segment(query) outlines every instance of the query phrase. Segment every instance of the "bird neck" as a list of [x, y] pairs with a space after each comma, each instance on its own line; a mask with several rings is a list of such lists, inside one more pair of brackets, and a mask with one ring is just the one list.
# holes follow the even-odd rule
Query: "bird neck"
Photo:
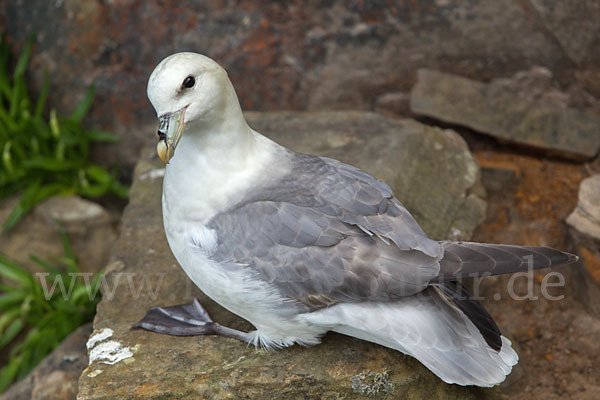
[[226, 104], [218, 118], [208, 118], [188, 125], [176, 149], [173, 157], [167, 166], [163, 189], [163, 210], [173, 216], [179, 215], [181, 220], [192, 220], [206, 222], [214, 215], [239, 201], [253, 183], [272, 163], [273, 156], [277, 151], [278, 145], [252, 130], [247, 124], [235, 97], [235, 102]]
[[244, 118], [237, 96], [233, 87], [227, 78], [224, 93], [217, 105], [200, 118], [189, 123], [176, 152], [182, 151], [190, 154], [186, 158], [191, 157], [203, 160], [207, 163], [206, 167], [221, 168], [227, 166], [231, 168], [233, 163], [243, 167], [244, 161], [251, 156], [256, 146], [255, 136]]

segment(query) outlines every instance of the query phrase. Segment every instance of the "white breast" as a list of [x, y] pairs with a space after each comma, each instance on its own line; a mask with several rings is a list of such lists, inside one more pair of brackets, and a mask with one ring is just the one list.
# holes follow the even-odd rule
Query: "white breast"
[[[217, 246], [219, 233], [207, 228], [208, 221], [218, 213], [225, 211], [240, 200], [248, 189], [255, 186], [263, 179], [267, 179], [277, 172], [272, 167], [277, 160], [275, 156], [278, 146], [262, 136], [257, 138], [259, 145], [251, 157], [246, 154], [243, 164], [238, 163], [235, 158], [215, 160], [211, 153], [195, 153], [190, 151], [199, 147], [184, 141], [184, 136], [167, 168], [163, 185], [163, 219], [166, 235], [173, 254], [191, 280], [207, 295], [222, 306], [252, 323], [257, 329], [254, 343], [269, 347], [282, 347], [295, 343], [316, 344], [326, 329], [306, 323], [303, 318], [298, 318], [299, 305], [288, 299], [284, 299], [276, 288], [260, 279], [249, 267], [233, 263], [221, 264], [211, 257]], [[285, 173], [285, 166], [279, 161], [280, 173]]]
[[307, 323], [303, 317], [297, 317], [302, 307], [293, 301], [283, 298], [275, 287], [259, 279], [249, 266], [232, 263], [220, 263], [211, 258], [217, 242], [216, 232], [203, 226], [187, 230], [189, 236], [167, 235], [172, 250], [183, 269], [193, 282], [208, 296], [225, 308], [252, 323], [257, 329], [254, 338], [254, 344], [269, 348], [285, 347], [297, 343], [308, 345], [318, 343], [321, 335], [325, 333], [325, 328]]

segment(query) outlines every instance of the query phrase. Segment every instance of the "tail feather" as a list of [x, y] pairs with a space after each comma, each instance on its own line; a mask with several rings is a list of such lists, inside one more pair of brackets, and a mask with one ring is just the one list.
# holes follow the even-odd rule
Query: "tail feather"
[[466, 315], [477, 328], [489, 346], [496, 351], [501, 351], [502, 343], [501, 331], [493, 319], [481, 304], [472, 298], [471, 294], [458, 282], [447, 282], [433, 285], [439, 292], [443, 299], [447, 299], [451, 306], [456, 307]]
[[369, 341], [398, 350], [417, 359], [445, 382], [463, 385], [493, 386], [503, 381], [518, 361], [518, 356], [512, 348], [509, 340], [501, 335], [501, 348], [498, 352], [489, 346], [477, 327], [473, 323], [461, 310], [448, 303], [438, 292], [431, 288], [416, 295], [403, 298], [398, 301], [386, 303], [380, 302], [344, 303], [306, 314], [308, 321], [314, 324], [324, 326], [330, 330]]
[[546, 247], [536, 247], [479, 243], [471, 242], [448, 242], [440, 242], [444, 248], [444, 255], [440, 262], [440, 275], [432, 281], [433, 283], [460, 279], [519, 272], [523, 272], [533, 269], [540, 269], [563, 264], [569, 264], [577, 261], [578, 257], [572, 254]]

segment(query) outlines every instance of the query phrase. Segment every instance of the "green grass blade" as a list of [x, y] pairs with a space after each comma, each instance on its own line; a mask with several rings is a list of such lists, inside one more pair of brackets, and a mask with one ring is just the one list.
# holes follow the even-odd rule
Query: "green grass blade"
[[95, 130], [93, 129], [89, 131], [88, 130], [87, 135], [90, 141], [95, 142], [108, 142], [115, 143], [120, 141], [120, 138], [112, 133], [99, 130]]
[[17, 375], [19, 371], [19, 367], [21, 363], [19, 359], [11, 359], [7, 365], [0, 370], [0, 393], [4, 392], [12, 383]]
[[20, 266], [6, 258], [0, 255], [0, 277], [2, 277], [19, 283], [23, 285], [28, 285], [30, 282], [30, 274]]
[[32, 200], [33, 195], [38, 191], [40, 186], [40, 182], [41, 181], [37, 180], [30, 185], [26, 190], [23, 195], [19, 201], [15, 206], [5, 221], [3, 225], [3, 231], [6, 232], [13, 228], [17, 223], [25, 214], [28, 211], [32, 208], [34, 204]]
[[20, 307], [18, 308], [14, 308], [7, 311], [3, 313], [0, 317], [0, 333], [4, 331], [5, 327], [9, 325], [15, 319], [20, 317], [21, 313], [21, 311]]
[[93, 101], [95, 93], [95, 86], [93, 83], [89, 88], [83, 101], [79, 104], [75, 110], [71, 115], [69, 119], [75, 122], [81, 122], [89, 110]]
[[22, 91], [21, 87], [25, 85], [22, 77], [19, 77], [14, 81], [10, 99], [9, 116], [14, 120], [16, 120], [17, 114], [19, 110], [19, 106], [21, 105], [22, 96]]
[[24, 168], [31, 169], [36, 169], [53, 172], [58, 172], [67, 171], [79, 167], [80, 163], [76, 161], [66, 160], [60, 160], [55, 158], [49, 157], [38, 156], [28, 160], [24, 160], [22, 164]]
[[119, 181], [115, 180], [112, 185], [111, 188], [112, 193], [113, 193], [120, 197], [125, 199], [129, 198], [130, 191], [129, 187], [122, 184]]
[[44, 109], [48, 94], [49, 90], [49, 75], [47, 70], [44, 70], [44, 81], [41, 93], [37, 103], [36, 106], [34, 114], [35, 117], [41, 117], [42, 114]]
[[13, 75], [13, 78], [16, 80], [24, 75], [28, 63], [32, 52], [34, 37], [30, 36], [28, 39], [26, 44], [18, 59]]
[[3, 333], [0, 339], [0, 349], [2, 349], [9, 343], [23, 330], [24, 326], [23, 322], [20, 318], [11, 323]]
[[24, 300], [27, 295], [26, 291], [21, 290], [19, 291], [12, 291], [14, 292], [0, 294], [0, 312], [4, 312], [9, 309], [15, 306], [19, 306], [22, 301]]
[[76, 260], [76, 257], [72, 249], [72, 247], [69, 240], [68, 235], [63, 227], [60, 227], [61, 240], [62, 242], [63, 248], [65, 255], [68, 259], [75, 260]]
[[60, 269], [54, 266], [47, 261], [43, 260], [38, 257], [34, 255], [30, 255], [29, 257], [31, 261], [39, 265], [43, 268], [48, 272], [50, 273], [50, 277], [61, 274], [62, 272]]
[[19, 220], [37, 204], [49, 197], [63, 191], [64, 187], [59, 184], [50, 184], [42, 186], [41, 187], [39, 179], [32, 184], [32, 185], [28, 187], [19, 201], [10, 213], [3, 226], [3, 230], [6, 232], [13, 228]]

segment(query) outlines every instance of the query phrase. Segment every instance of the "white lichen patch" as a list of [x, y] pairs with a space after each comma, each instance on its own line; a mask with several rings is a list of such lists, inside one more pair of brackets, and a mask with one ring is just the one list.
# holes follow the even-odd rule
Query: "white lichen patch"
[[103, 372], [103, 370], [101, 369], [95, 369], [97, 370], [90, 372], [91, 373], [87, 374], [87, 377], [92, 378], [96, 377], [97, 376]]
[[88, 351], [95, 346], [96, 343], [103, 341], [113, 335], [113, 330], [109, 328], [104, 329], [98, 333], [90, 337], [86, 344], [87, 349]]
[[122, 346], [119, 342], [112, 340], [105, 341], [114, 334], [113, 329], [106, 328], [98, 333], [90, 337], [86, 345], [89, 352], [89, 365], [96, 361], [106, 364], [113, 365], [125, 359], [133, 357], [133, 354], [130, 348]]
[[129, 347], [123, 347], [119, 342], [112, 340], [107, 341], [99, 344], [90, 351], [89, 356], [89, 362], [90, 364], [96, 361], [111, 365], [113, 365], [125, 359], [134, 356]]
[[352, 389], [357, 393], [368, 396], [375, 396], [383, 394], [388, 394], [394, 392], [394, 386], [390, 379], [389, 375], [387, 371], [383, 371], [382, 373], [364, 372], [361, 373], [352, 377]]

